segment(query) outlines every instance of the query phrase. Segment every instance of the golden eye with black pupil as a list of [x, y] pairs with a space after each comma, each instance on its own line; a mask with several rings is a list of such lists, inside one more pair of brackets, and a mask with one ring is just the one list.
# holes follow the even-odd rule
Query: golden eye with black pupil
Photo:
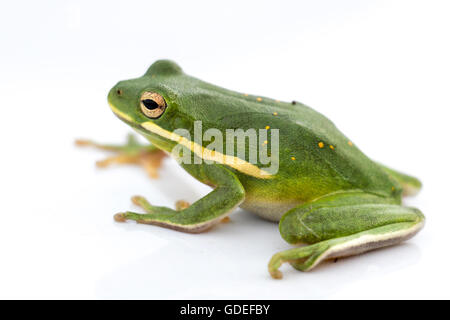
[[160, 117], [164, 112], [167, 106], [165, 101], [163, 97], [157, 93], [151, 92], [144, 92], [141, 96], [140, 103], [140, 107], [145, 116], [152, 119], [156, 119]]

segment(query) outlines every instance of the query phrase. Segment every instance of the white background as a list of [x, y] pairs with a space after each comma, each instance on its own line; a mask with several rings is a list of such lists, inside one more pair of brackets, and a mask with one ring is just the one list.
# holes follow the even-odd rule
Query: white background
[[[0, 134], [1, 139], [0, 194], [0, 298], [264, 298], [268, 299], [355, 298], [449, 298], [450, 283], [448, 181], [450, 82], [450, 5], [448, 1], [328, 1], [257, 2], [229, 1], [221, 3], [210, 1], [17, 1], [5, 3], [0, 12]], [[78, 149], [72, 143], [76, 137], [85, 137], [104, 142], [121, 142], [130, 130], [111, 113], [106, 102], [106, 93], [117, 81], [142, 75], [150, 64], [160, 58], [174, 59], [189, 74], [227, 88], [289, 101], [293, 99], [304, 102], [326, 115], [369, 156], [390, 166], [418, 176], [424, 183], [423, 192], [405, 203], [420, 208], [428, 218], [425, 230], [405, 244], [324, 265], [310, 273], [297, 272], [288, 265], [283, 266], [284, 280], [278, 281], [269, 278], [266, 265], [273, 253], [290, 247], [279, 235], [277, 225], [260, 219], [239, 209], [231, 217], [232, 221], [204, 234], [190, 235], [152, 226], [113, 223], [113, 213], [134, 208], [129, 199], [136, 194], [146, 195], [154, 204], [171, 206], [179, 198], [194, 201], [210, 190], [190, 177], [171, 160], [165, 163], [159, 180], [149, 180], [142, 169], [135, 167], [116, 167], [106, 170], [95, 169], [94, 162], [107, 155], [99, 151]]]

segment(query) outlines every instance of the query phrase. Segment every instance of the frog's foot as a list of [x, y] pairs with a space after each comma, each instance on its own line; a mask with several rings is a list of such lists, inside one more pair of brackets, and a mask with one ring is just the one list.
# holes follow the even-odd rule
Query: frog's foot
[[[150, 214], [155, 212], [154, 208], [145, 197], [141, 196], [133, 196], [131, 199], [133, 203], [143, 209], [145, 212]], [[184, 200], [179, 200], [175, 202], [175, 209], [177, 212], [188, 208], [191, 204], [188, 202]], [[227, 216], [222, 219], [221, 218], [221, 222], [226, 223], [230, 221], [230, 218]], [[119, 222], [123, 222], [122, 218], [118, 217]]]
[[176, 201], [175, 205], [176, 211], [180, 211], [185, 209], [189, 207], [190, 205], [190, 203], [184, 200], [180, 200]]
[[98, 167], [107, 167], [113, 164], [128, 164], [141, 165], [147, 172], [151, 178], [158, 178], [158, 171], [166, 154], [152, 145], [148, 145], [140, 144], [133, 135], [129, 135], [126, 144], [122, 145], [115, 145], [101, 144], [88, 140], [76, 140], [76, 145], [81, 146], [89, 146], [117, 153], [115, 155], [107, 158], [96, 163]]
[[379, 248], [396, 244], [413, 237], [424, 226], [424, 215], [417, 209], [382, 202], [387, 199], [365, 194], [340, 194], [326, 197], [314, 202], [302, 205], [287, 212], [280, 221], [280, 231], [284, 239], [290, 243], [309, 243], [309, 245], [280, 252], [275, 254], [270, 261], [268, 267], [272, 277], [278, 279], [282, 277], [282, 273], [278, 270], [282, 263], [288, 262], [295, 268], [301, 271], [307, 271], [311, 270], [324, 260], [355, 255]]

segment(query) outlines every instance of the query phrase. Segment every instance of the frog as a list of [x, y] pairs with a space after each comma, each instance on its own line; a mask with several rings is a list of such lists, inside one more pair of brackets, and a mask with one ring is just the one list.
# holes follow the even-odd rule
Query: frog
[[[238, 207], [278, 224], [280, 236], [293, 248], [275, 253], [268, 262], [269, 275], [276, 279], [282, 278], [281, 265], [286, 262], [299, 271], [310, 271], [326, 260], [356, 255], [379, 248], [395, 245], [411, 238], [423, 228], [426, 218], [419, 209], [402, 205], [403, 197], [417, 194], [422, 185], [418, 179], [370, 159], [325, 116], [306, 105], [296, 101], [286, 102], [255, 95], [228, 90], [188, 75], [172, 60], [158, 60], [151, 65], [143, 76], [119, 82], [109, 91], [107, 101], [113, 113], [145, 139], [146, 143], [139, 142], [134, 136], [130, 136], [125, 144], [107, 145], [85, 140], [78, 141], [78, 145], [89, 145], [116, 152], [116, 155], [98, 163], [101, 167], [114, 163], [130, 163], [142, 165], [151, 177], [155, 177], [165, 156], [173, 156], [184, 170], [197, 180], [211, 187], [211, 192], [191, 204], [183, 200], [178, 201], [173, 208], [153, 205], [144, 196], [134, 196], [131, 200], [145, 212], [124, 211], [113, 216], [116, 222], [133, 221], [189, 233], [201, 233], [224, 221]], [[244, 145], [244, 153], [223, 152], [225, 141], [219, 141], [212, 149], [210, 140], [193, 138], [198, 123], [205, 129], [213, 129], [225, 135], [230, 130], [257, 130], [268, 135], [257, 141], [257, 147], [273, 147], [278, 156], [273, 158], [276, 170], [268, 170], [267, 162], [249, 160], [247, 156], [256, 146]]]

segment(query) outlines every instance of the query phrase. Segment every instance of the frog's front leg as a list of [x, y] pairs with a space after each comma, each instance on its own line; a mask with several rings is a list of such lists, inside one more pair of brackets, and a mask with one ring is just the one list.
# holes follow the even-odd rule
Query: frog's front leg
[[281, 234], [286, 241], [293, 244], [305, 243], [309, 245], [280, 252], [274, 255], [269, 263], [269, 271], [273, 278], [281, 278], [282, 274], [278, 269], [283, 262], [288, 262], [295, 268], [302, 271], [309, 271], [326, 259], [355, 255], [371, 250], [395, 244], [408, 239], [415, 235], [424, 226], [424, 216], [418, 209], [406, 207], [391, 203], [387, 199], [365, 194], [350, 194], [329, 196], [318, 201], [302, 205], [287, 212], [282, 218], [279, 226]]
[[215, 186], [214, 190], [191, 205], [180, 205], [178, 211], [165, 207], [152, 206], [143, 197], [134, 197], [134, 202], [144, 208], [147, 213], [142, 214], [131, 212], [120, 213], [115, 215], [115, 220], [119, 222], [123, 222], [127, 220], [134, 220], [139, 223], [150, 224], [185, 232], [192, 233], [199, 233], [208, 229], [228, 215], [232, 210], [241, 204], [245, 196], [244, 188], [234, 173], [220, 165], [208, 165], [204, 164], [197, 167], [201, 169], [199, 174], [200, 180], [210, 185]]
[[150, 144], [140, 144], [133, 134], [129, 134], [126, 143], [122, 145], [105, 144], [101, 144], [88, 140], [84, 140], [82, 139], [76, 140], [76, 145], [81, 146], [90, 146], [117, 153], [115, 155], [107, 158], [96, 163], [98, 167], [106, 167], [112, 164], [132, 164], [141, 165], [147, 172], [151, 178], [158, 178], [158, 171], [166, 154], [166, 153]]
[[[133, 196], [131, 200], [136, 205], [143, 209], [146, 213], [154, 213], [154, 209], [155, 207], [151, 205], [145, 197], [139, 196]], [[179, 200], [175, 202], [175, 210], [177, 211], [181, 211], [189, 207], [190, 203], [184, 200]], [[220, 222], [227, 223], [231, 220], [228, 216], [227, 216], [223, 217]], [[122, 220], [121, 215], [120, 213], [118, 216], [119, 222]]]

